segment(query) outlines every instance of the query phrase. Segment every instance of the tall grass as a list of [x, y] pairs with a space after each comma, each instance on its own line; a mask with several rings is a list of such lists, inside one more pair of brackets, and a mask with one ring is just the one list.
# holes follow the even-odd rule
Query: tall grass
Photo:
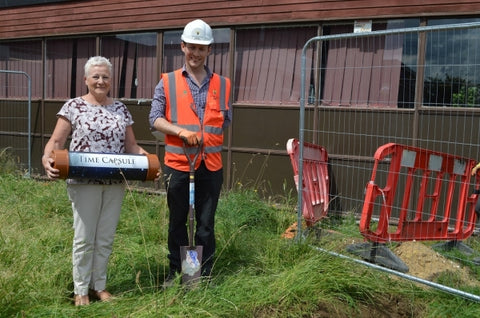
[[16, 173], [18, 172], [17, 167], [13, 153], [11, 148], [2, 148], [4, 149], [0, 149], [0, 174], [9, 173]]
[[27, 179], [3, 172], [0, 176], [0, 317], [476, 317], [480, 316], [479, 304], [429, 289], [311, 249], [309, 239], [304, 242], [294, 242], [280, 237], [284, 230], [297, 219], [292, 207], [287, 201], [276, 204], [260, 199], [255, 191], [244, 189], [222, 194], [216, 220], [217, 254], [212, 278], [191, 290], [179, 284], [164, 291], [161, 287], [167, 267], [167, 211], [165, 198], [161, 193], [154, 194], [136, 191], [130, 188], [126, 196], [108, 270], [108, 288], [116, 297], [114, 301], [107, 303], [94, 302], [90, 306], [74, 307], [72, 303], [71, 263], [72, 215], [64, 183]]

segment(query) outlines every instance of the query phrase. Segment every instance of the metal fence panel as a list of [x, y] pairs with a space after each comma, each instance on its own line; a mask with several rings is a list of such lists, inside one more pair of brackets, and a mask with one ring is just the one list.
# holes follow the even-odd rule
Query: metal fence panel
[[[309, 183], [303, 180], [304, 143], [312, 143], [325, 148], [328, 153], [330, 192], [329, 214], [354, 215], [359, 221], [364, 203], [366, 186], [370, 179], [374, 162], [373, 157], [376, 150], [385, 144], [394, 143], [423, 148], [436, 152], [455, 155], [478, 161], [480, 152], [479, 146], [480, 130], [477, 111], [480, 106], [480, 71], [480, 22], [448, 25], [418, 27], [355, 33], [345, 33], [317, 36], [307, 41], [304, 46], [302, 56], [299, 127], [298, 202], [297, 239], [301, 239], [302, 229], [303, 186]], [[452, 195], [446, 204], [456, 206], [459, 195], [439, 189], [438, 196]], [[388, 178], [388, 163], [377, 166], [378, 178]], [[468, 294], [469, 298], [480, 302], [480, 296]], [[474, 192], [474, 181], [469, 186], [470, 193]], [[412, 196], [418, 196], [418, 189], [413, 189]], [[397, 191], [401, 191], [404, 185], [400, 182]], [[454, 291], [464, 298], [465, 292]], [[449, 287], [444, 287], [449, 293], [453, 290]], [[313, 63], [312, 56], [319, 56]], [[415, 207], [408, 212], [415, 213]], [[392, 203], [399, 206], [402, 202]], [[372, 202], [379, 205], [383, 202]], [[428, 188], [432, 192], [437, 190]]]

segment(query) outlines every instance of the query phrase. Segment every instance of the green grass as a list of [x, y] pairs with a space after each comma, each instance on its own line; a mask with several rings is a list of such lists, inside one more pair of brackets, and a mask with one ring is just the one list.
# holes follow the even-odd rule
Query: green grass
[[[313, 250], [308, 239], [300, 243], [280, 237], [289, 225], [296, 221], [294, 206], [285, 201], [277, 204], [260, 199], [256, 192], [244, 189], [225, 193], [220, 200], [216, 221], [217, 256], [211, 281], [202, 283], [193, 290], [178, 285], [164, 291], [160, 288], [167, 266], [166, 257], [167, 209], [164, 195], [129, 190], [126, 195], [108, 271], [108, 288], [117, 298], [111, 303], [94, 302], [89, 306], [77, 308], [72, 305], [71, 263], [72, 213], [63, 181], [53, 182], [29, 179], [11, 173], [0, 173], [0, 317], [480, 317], [480, 304], [385, 274], [356, 263]], [[344, 225], [351, 228], [354, 222], [347, 220]]]

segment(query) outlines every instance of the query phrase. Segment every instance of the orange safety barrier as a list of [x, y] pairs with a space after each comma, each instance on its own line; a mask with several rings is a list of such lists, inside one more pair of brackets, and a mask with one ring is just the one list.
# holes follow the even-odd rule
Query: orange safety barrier
[[[378, 148], [374, 156], [375, 161], [371, 178], [366, 188], [365, 198], [360, 223], [360, 232], [367, 240], [377, 243], [385, 243], [390, 241], [439, 240], [459, 241], [467, 238], [474, 232], [476, 219], [475, 206], [478, 194], [473, 189], [471, 182], [471, 170], [477, 164], [474, 160], [453, 155], [394, 143], [389, 143]], [[387, 173], [385, 185], [382, 187], [376, 184], [376, 178], [382, 171]], [[375, 229], [371, 230], [371, 225], [374, 217], [379, 219]], [[393, 225], [392, 218], [398, 218], [396, 229]], [[478, 178], [475, 178], [475, 190], [479, 187]], [[379, 170], [388, 165], [388, 170]]]
[[[329, 187], [328, 164], [328, 155], [326, 149], [318, 145], [304, 142], [303, 155], [303, 161], [302, 204], [303, 202], [302, 214], [308, 227], [311, 226], [323, 218], [327, 216], [329, 201]], [[292, 167], [294, 172], [294, 180], [298, 191], [299, 171], [299, 150], [300, 144], [297, 139], [292, 138], [288, 140], [286, 148], [291, 160]]]

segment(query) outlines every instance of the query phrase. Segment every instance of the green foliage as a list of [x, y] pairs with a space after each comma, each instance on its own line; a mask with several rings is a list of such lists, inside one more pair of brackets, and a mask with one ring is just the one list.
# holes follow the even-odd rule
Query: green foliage
[[[167, 219], [168, 214], [164, 194], [135, 191], [128, 188], [108, 270], [108, 288], [117, 298], [109, 303], [94, 302], [90, 306], [77, 308], [72, 305], [71, 261], [72, 217], [64, 182], [45, 182], [32, 180], [9, 174], [0, 174], [0, 317], [368, 317], [477, 317], [480, 313], [477, 304], [411, 283], [338, 257], [312, 249], [308, 241], [298, 242], [281, 238], [283, 231], [296, 220], [293, 206], [275, 204], [261, 200], [255, 191], [244, 189], [224, 194], [220, 200], [216, 219], [217, 253], [212, 279], [201, 283], [193, 289], [180, 285], [164, 290], [160, 287], [164, 279], [167, 263], [166, 255]], [[344, 225], [351, 231], [353, 220], [347, 218]], [[336, 223], [339, 232], [343, 225]]]
[[471, 86], [467, 87], [465, 86], [461, 86], [458, 92], [459, 93], [453, 93], [452, 96], [452, 102], [453, 106], [470, 106], [468, 107], [478, 106], [480, 102], [480, 89], [476, 86]]
[[442, 106], [465, 107], [480, 107], [480, 92], [479, 85], [462, 77], [445, 74], [444, 77], [437, 75], [434, 77], [427, 78], [425, 82], [424, 93], [424, 104], [430, 106]]

